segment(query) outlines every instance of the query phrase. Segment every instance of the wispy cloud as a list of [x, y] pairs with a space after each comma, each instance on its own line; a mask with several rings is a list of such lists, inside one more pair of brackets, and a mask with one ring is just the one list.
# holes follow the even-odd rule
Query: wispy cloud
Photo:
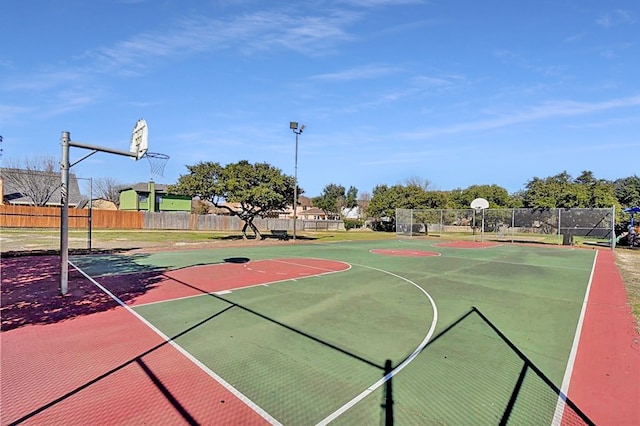
[[531, 60], [519, 53], [507, 50], [498, 50], [494, 52], [494, 56], [508, 64], [512, 64], [520, 68], [535, 72], [540, 74], [549, 76], [556, 75], [560, 75], [563, 73], [562, 67], [554, 65], [537, 65]]
[[565, 36], [564, 42], [569, 43], [573, 43], [578, 42], [584, 39], [587, 35], [584, 31], [580, 33], [572, 34], [566, 37]]
[[425, 4], [430, 3], [430, 1], [420, 0], [341, 0], [340, 3], [361, 7], [370, 7], [391, 6], [395, 6], [411, 4]]
[[336, 72], [316, 75], [311, 77], [310, 79], [330, 81], [347, 81], [367, 79], [375, 78], [403, 71], [401, 68], [396, 67], [373, 65], [364, 66], [348, 69]]
[[229, 21], [202, 17], [181, 19], [170, 31], [140, 34], [109, 47], [100, 48], [87, 53], [95, 62], [96, 68], [110, 72], [114, 70], [135, 73], [142, 71], [146, 64], [161, 60], [174, 60], [199, 52], [233, 49], [247, 55], [260, 51], [267, 51], [277, 49], [287, 49], [310, 55], [319, 55], [331, 50], [335, 44], [351, 39], [345, 27], [359, 18], [359, 14], [343, 11], [333, 11], [324, 16], [296, 16], [283, 12], [261, 12], [241, 16]]
[[502, 128], [521, 123], [530, 122], [538, 120], [558, 117], [586, 115], [597, 112], [620, 108], [628, 108], [640, 106], [640, 95], [626, 98], [617, 99], [601, 102], [592, 103], [569, 101], [557, 101], [545, 103], [538, 106], [532, 107], [520, 113], [511, 114], [507, 113], [495, 118], [466, 123], [462, 123], [446, 127], [429, 129], [424, 131], [407, 133], [403, 136], [407, 139], [429, 139], [441, 135], [462, 133]]
[[623, 51], [633, 47], [633, 43], [623, 43], [614, 46], [610, 46], [602, 48], [600, 55], [605, 58], [610, 60], [613, 59], [618, 58]]
[[53, 89], [73, 83], [76, 84], [86, 80], [86, 73], [76, 69], [72, 71], [47, 71], [27, 76], [22, 75], [7, 79], [3, 82], [0, 88], [4, 91], [19, 91], [40, 92]]
[[19, 117], [28, 117], [33, 112], [33, 108], [13, 105], [0, 104], [0, 123], [5, 123], [13, 122]]
[[43, 106], [41, 110], [37, 113], [43, 117], [51, 117], [66, 113], [66, 112], [97, 103], [100, 101], [101, 97], [98, 93], [91, 93], [87, 91], [78, 91], [76, 92], [63, 92], [57, 96], [55, 103]]
[[621, 9], [617, 9], [613, 11], [600, 16], [596, 20], [596, 24], [603, 27], [607, 28], [619, 25], [626, 24], [635, 24], [635, 19], [632, 14], [627, 11]]
[[466, 78], [460, 75], [448, 74], [450, 75], [436, 76], [421, 75], [413, 78], [412, 83], [416, 86], [423, 89], [439, 89], [455, 87], [466, 83]]
[[[209, 18], [203, 16], [177, 19], [167, 30], [141, 33], [108, 46], [92, 49], [78, 55], [79, 63], [68, 68], [73, 71], [45, 70], [28, 75], [20, 74], [0, 80], [0, 90], [10, 92], [36, 92], [40, 95], [50, 91], [50, 98], [55, 98], [63, 92], [80, 93], [83, 87], [90, 87], [93, 81], [105, 85], [104, 75], [126, 77], [143, 75], [150, 68], [163, 66], [200, 53], [227, 50], [246, 55], [276, 51], [292, 51], [311, 56], [323, 55], [331, 52], [341, 43], [353, 39], [347, 29], [350, 24], [362, 18], [360, 13], [343, 10], [333, 10], [319, 15], [294, 15], [285, 11], [263, 11], [234, 17], [227, 20]], [[49, 113], [53, 115], [91, 103], [89, 96], [67, 97]], [[0, 59], [0, 68], [5, 63]]]

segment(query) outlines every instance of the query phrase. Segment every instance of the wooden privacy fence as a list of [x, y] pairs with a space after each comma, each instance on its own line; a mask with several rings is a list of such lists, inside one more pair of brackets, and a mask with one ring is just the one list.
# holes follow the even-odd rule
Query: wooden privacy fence
[[[131, 229], [238, 231], [244, 226], [244, 222], [236, 216], [212, 215], [199, 215], [186, 212], [153, 212], [86, 209], [69, 208], [69, 229], [88, 229], [91, 216], [91, 229]], [[60, 207], [48, 207], [0, 205], [0, 227], [29, 228], [60, 228]], [[298, 219], [295, 227], [299, 230], [319, 230], [332, 231], [345, 229], [342, 221], [319, 220], [315, 221]], [[293, 219], [255, 218], [254, 223], [260, 231], [275, 230], [273, 229], [293, 231]]]
[[[89, 219], [91, 213], [91, 226], [95, 229], [111, 228], [120, 229], [142, 229], [142, 212], [127, 211], [95, 210], [69, 208], [69, 228], [88, 229]], [[0, 205], [0, 227], [32, 228], [60, 228], [60, 207], [44, 207], [28, 206]]]

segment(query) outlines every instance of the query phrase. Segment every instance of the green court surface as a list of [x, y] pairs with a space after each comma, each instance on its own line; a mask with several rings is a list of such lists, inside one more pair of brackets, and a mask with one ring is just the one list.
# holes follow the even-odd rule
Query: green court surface
[[[295, 244], [138, 254], [73, 257], [71, 261], [99, 282], [105, 277], [138, 272], [158, 273], [200, 265], [224, 265], [241, 258], [245, 266], [261, 260], [314, 258], [349, 263], [347, 270], [299, 278], [291, 278], [244, 288], [242, 282], [233, 283], [228, 291], [142, 304], [128, 302], [137, 313], [252, 402], [283, 424], [312, 424], [335, 419], [335, 424], [379, 424], [384, 417], [382, 407], [392, 395], [396, 424], [442, 424], [499, 423], [507, 408], [514, 425], [525, 419], [550, 423], [556, 409], [557, 395], [535, 375], [482, 318], [469, 310], [475, 306], [558, 387], [562, 384], [596, 252], [555, 247], [504, 245], [482, 248], [445, 247], [422, 239], [326, 244]], [[394, 368], [402, 364], [388, 387], [382, 380], [386, 359]], [[198, 287], [197, 268], [187, 285]], [[376, 249], [387, 249], [390, 253], [375, 254]], [[275, 263], [286, 273], [286, 263]], [[514, 401], [514, 388], [520, 389]]]

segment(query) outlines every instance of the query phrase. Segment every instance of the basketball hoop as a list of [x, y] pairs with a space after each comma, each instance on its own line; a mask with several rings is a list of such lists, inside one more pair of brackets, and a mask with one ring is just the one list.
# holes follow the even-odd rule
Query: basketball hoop
[[147, 151], [143, 157], [147, 159], [150, 165], [151, 176], [163, 177], [163, 175], [166, 164], [170, 157], [168, 155], [159, 153], [149, 152]]

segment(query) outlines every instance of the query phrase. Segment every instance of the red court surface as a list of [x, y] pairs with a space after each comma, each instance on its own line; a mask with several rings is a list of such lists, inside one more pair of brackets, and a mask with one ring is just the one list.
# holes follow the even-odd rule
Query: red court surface
[[23, 418], [26, 424], [75, 425], [138, 424], [185, 424], [191, 419], [200, 424], [224, 423], [265, 424], [265, 420], [210, 377], [136, 318], [128, 311], [114, 303], [114, 309], [48, 325], [28, 326], [2, 333], [2, 424], [9, 424]]
[[[149, 327], [131, 312], [111, 299], [95, 298], [97, 287], [73, 273], [69, 285], [75, 289], [66, 296], [57, 295], [55, 267], [46, 268], [47, 260], [34, 257], [34, 264], [39, 262], [43, 267], [26, 266], [27, 258], [3, 262], [3, 297], [9, 286], [16, 287], [15, 300], [5, 297], [2, 304], [16, 311], [29, 304], [29, 308], [21, 313], [36, 321], [34, 325], [14, 319], [4, 324], [1, 336], [1, 423], [74, 425], [107, 424], [266, 424], [269, 416], [253, 409]], [[307, 277], [349, 269], [348, 263], [313, 259], [280, 259], [239, 264], [231, 263], [194, 267], [168, 272], [164, 278], [151, 280], [143, 273], [140, 288], [125, 292], [127, 303], [134, 304], [217, 291]], [[123, 276], [99, 278], [103, 285], [116, 284], [111, 290], [116, 294], [136, 280], [136, 273]], [[15, 275], [7, 273], [6, 264], [15, 266]], [[64, 317], [64, 310], [72, 307], [75, 311]], [[49, 301], [38, 304], [37, 299]]]
[[568, 395], [597, 425], [614, 425], [625, 426], [640, 425], [640, 337], [636, 330], [628, 302], [624, 283], [615, 264], [614, 253], [610, 250], [600, 250], [598, 255], [582, 330], [570, 385]]
[[[291, 258], [289, 259], [261, 260], [242, 263], [227, 263], [195, 266], [166, 272], [155, 285], [146, 292], [130, 300], [127, 304], [136, 305], [187, 297], [260, 285], [266, 285], [293, 279], [297, 279], [342, 271], [349, 269], [351, 265], [342, 262], [305, 258]], [[102, 280], [108, 289], [110, 281], [118, 281], [117, 277]]]

